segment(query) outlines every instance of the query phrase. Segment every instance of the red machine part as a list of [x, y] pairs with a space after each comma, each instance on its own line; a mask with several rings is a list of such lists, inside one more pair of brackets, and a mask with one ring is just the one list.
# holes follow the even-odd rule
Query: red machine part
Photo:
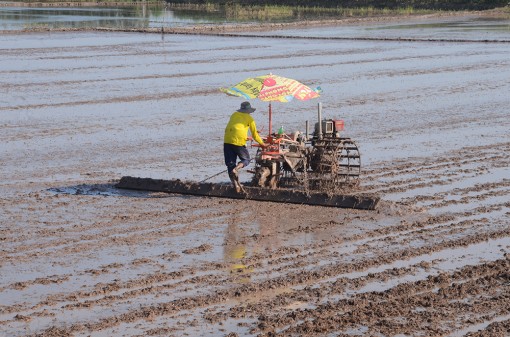
[[344, 120], [333, 120], [333, 121], [335, 125], [335, 131], [343, 131], [344, 129]]

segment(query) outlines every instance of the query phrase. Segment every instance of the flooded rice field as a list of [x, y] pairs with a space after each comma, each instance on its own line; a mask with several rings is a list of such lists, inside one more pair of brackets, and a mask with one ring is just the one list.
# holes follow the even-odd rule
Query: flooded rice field
[[[0, 336], [508, 336], [510, 329], [510, 110], [510, 42], [454, 41], [458, 36], [429, 34], [442, 41], [343, 40], [323, 38], [304, 28], [298, 38], [180, 35], [109, 32], [37, 32], [0, 35], [0, 151]], [[289, 130], [304, 130], [306, 120], [315, 122], [318, 101], [322, 103], [324, 117], [345, 119], [345, 135], [354, 139], [360, 148], [363, 167], [360, 187], [350, 193], [375, 193], [382, 198], [377, 211], [369, 211], [119, 190], [113, 186], [123, 175], [199, 181], [224, 170], [222, 148], [224, 125], [243, 100], [226, 96], [218, 89], [270, 71], [323, 89], [320, 100], [273, 104], [273, 124]], [[254, 100], [254, 117], [262, 134], [267, 130], [268, 104]], [[322, 36], [339, 36], [331, 26], [320, 31]], [[227, 174], [214, 177], [211, 182], [228, 182]], [[249, 181], [249, 173], [244, 170], [240, 180]], [[502, 40], [500, 31], [489, 40]]]

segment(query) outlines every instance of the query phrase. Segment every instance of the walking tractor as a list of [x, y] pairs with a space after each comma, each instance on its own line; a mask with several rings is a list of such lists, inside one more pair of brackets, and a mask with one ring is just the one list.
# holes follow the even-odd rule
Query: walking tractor
[[[304, 133], [297, 131], [291, 134], [283, 133], [283, 127], [276, 133], [267, 136], [265, 140], [270, 145], [264, 149], [258, 148], [255, 158], [255, 169], [251, 172], [254, 173], [251, 185], [263, 188], [275, 189], [280, 187], [285, 188], [301, 188], [305, 190], [317, 190], [332, 193], [338, 190], [357, 186], [359, 182], [361, 166], [360, 154], [356, 143], [350, 138], [341, 136], [344, 130], [344, 120], [322, 119], [322, 104], [318, 103], [318, 118], [313, 133], [309, 134], [309, 126], [307, 120]], [[258, 143], [251, 146], [257, 147]]]
[[199, 182], [172, 180], [160, 180], [148, 178], [123, 177], [116, 186], [120, 188], [238, 199], [244, 199], [286, 203], [302, 204], [372, 210], [376, 208], [380, 200], [379, 196], [362, 194], [353, 187], [359, 186], [361, 166], [360, 153], [356, 144], [352, 139], [343, 136], [344, 126], [343, 120], [322, 118], [322, 104], [318, 103], [317, 121], [314, 125], [314, 130], [310, 134], [308, 121], [305, 126], [305, 132], [298, 131], [288, 134], [281, 127], [276, 133], [272, 133], [272, 112], [271, 101], [288, 102], [294, 99], [304, 101], [319, 97], [322, 91], [319, 87], [312, 89], [298, 81], [271, 74], [248, 78], [231, 87], [219, 89], [228, 95], [250, 99], [256, 98], [269, 103], [269, 131], [267, 136], [262, 138], [268, 146], [262, 147], [252, 142], [252, 146], [258, 147], [252, 172], [251, 183], [244, 187], [236, 180], [232, 180], [237, 186], [221, 183], [206, 183], [206, 181], [225, 172], [220, 172]]

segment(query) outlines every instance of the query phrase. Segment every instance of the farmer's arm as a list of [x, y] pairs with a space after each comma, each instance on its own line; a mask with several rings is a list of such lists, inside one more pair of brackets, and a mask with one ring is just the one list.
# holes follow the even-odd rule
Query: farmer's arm
[[262, 146], [266, 146], [264, 142], [259, 135], [257, 131], [256, 125], [255, 121], [252, 121], [249, 126], [251, 134], [254, 140]]

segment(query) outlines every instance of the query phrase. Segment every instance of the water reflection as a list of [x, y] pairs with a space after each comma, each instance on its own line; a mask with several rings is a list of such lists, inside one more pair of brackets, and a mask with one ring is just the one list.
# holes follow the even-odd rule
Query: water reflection
[[224, 256], [224, 261], [229, 265], [229, 272], [235, 281], [241, 283], [249, 283], [252, 267], [247, 267], [245, 259], [247, 255], [247, 243], [242, 240], [242, 233], [239, 225], [234, 221], [229, 221], [225, 235]]
[[253, 262], [253, 258], [268, 251], [276, 250], [281, 246], [280, 240], [275, 232], [275, 228], [278, 228], [274, 215], [267, 217], [249, 209], [240, 209], [233, 207], [227, 220], [228, 224], [225, 233], [223, 254], [224, 256], [224, 261], [229, 267], [228, 271], [233, 281], [237, 283], [246, 283], [250, 281], [251, 274], [255, 269]]
[[38, 27], [51, 28], [79, 28], [102, 27], [127, 28], [147, 27], [151, 19], [161, 14], [161, 9], [155, 8], [148, 8], [144, 5], [130, 8], [22, 8], [10, 7], [0, 8], [0, 29], [5, 30], [17, 30], [34, 28]]
[[104, 7], [64, 8], [0, 7], [0, 30], [20, 30], [34, 28], [87, 28], [104, 27], [121, 29], [126, 28], [146, 28], [171, 27], [201, 23], [216, 23], [225, 20], [221, 13], [208, 13], [170, 10], [163, 5], [139, 5], [128, 7]]
[[410, 24], [390, 25], [383, 27], [377, 27], [377, 29], [398, 30], [429, 30], [436, 29], [464, 31], [510, 31], [510, 20], [505, 20], [493, 18], [479, 18], [477, 19], [473, 19], [454, 21]]
[[[324, 10], [265, 6], [257, 10], [238, 6], [225, 6], [191, 10], [163, 4], [139, 4], [131, 6], [115, 7], [20, 7], [10, 7], [0, 2], [0, 30], [19, 30], [35, 28], [95, 28], [99, 27], [117, 29], [172, 28], [199, 24], [203, 25], [212, 24], [268, 22], [290, 22], [300, 20], [311, 20], [336, 19], [353, 15], [336, 10]], [[439, 22], [411, 24], [376, 24], [372, 27], [358, 28], [353, 31], [346, 31], [343, 26], [344, 35], [355, 36], [360, 32], [365, 33], [370, 30], [383, 31], [386, 35], [389, 31], [408, 32], [427, 32], [432, 33], [436, 30], [470, 33], [476, 31], [483, 33], [497, 32], [506, 34], [510, 29], [508, 18], [478, 18], [468, 19], [462, 18]], [[357, 13], [361, 17], [371, 13]], [[319, 32], [325, 31], [321, 26]]]

